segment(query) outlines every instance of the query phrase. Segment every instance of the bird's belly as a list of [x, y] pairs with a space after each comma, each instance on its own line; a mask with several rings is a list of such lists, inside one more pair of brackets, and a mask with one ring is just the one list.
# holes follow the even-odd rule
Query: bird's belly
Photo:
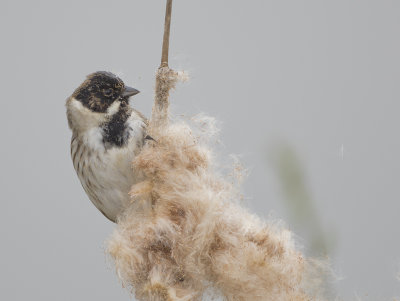
[[117, 189], [113, 187], [108, 189], [107, 187], [98, 189], [94, 192], [89, 189], [83, 185], [86, 192], [93, 204], [109, 219], [114, 222], [116, 221], [117, 217], [123, 210], [126, 206], [129, 201], [128, 192], [129, 194], [129, 189]]
[[131, 167], [132, 161], [134, 154], [134, 150], [127, 148], [114, 148], [106, 151], [90, 152], [86, 155], [80, 156], [80, 160], [74, 160], [74, 165], [82, 185], [89, 198], [96, 207], [109, 219], [115, 222], [118, 216], [129, 203], [129, 190], [132, 185], [140, 180], [140, 176], [133, 171]]

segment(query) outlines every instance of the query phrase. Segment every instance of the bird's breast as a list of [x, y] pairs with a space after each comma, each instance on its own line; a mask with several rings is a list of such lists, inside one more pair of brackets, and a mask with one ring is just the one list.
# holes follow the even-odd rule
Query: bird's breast
[[136, 154], [140, 152], [145, 134], [145, 124], [139, 120], [134, 120], [126, 125], [130, 136], [122, 146], [112, 145], [104, 141], [102, 134], [98, 131], [94, 130], [88, 132], [86, 136], [77, 137], [73, 137], [71, 141], [71, 153], [73, 164], [82, 185], [89, 198], [93, 203], [105, 216], [114, 222], [121, 211], [130, 203], [129, 193], [130, 187], [142, 179], [142, 176], [139, 172], [132, 169], [132, 162]]

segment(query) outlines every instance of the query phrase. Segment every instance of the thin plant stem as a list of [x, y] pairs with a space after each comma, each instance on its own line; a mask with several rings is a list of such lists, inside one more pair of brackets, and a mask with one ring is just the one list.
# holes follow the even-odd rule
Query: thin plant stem
[[161, 63], [160, 67], [168, 67], [169, 44], [170, 30], [171, 19], [172, 5], [172, 0], [167, 0], [166, 6], [165, 21], [164, 28], [164, 32], [162, 48], [162, 52]]

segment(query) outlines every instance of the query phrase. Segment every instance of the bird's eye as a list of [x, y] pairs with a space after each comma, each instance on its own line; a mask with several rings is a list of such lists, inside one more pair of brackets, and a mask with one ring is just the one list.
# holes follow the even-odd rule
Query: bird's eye
[[113, 89], [111, 88], [107, 88], [109, 89], [103, 89], [103, 94], [108, 97], [109, 95], [110, 97], [113, 93]]

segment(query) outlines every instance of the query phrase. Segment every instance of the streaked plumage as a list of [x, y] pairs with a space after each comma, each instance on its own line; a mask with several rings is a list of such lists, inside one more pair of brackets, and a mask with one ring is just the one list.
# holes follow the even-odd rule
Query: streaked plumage
[[115, 222], [123, 209], [129, 202], [129, 190], [132, 185], [140, 180], [142, 176], [131, 168], [131, 163], [134, 157], [141, 149], [146, 138], [147, 121], [141, 113], [129, 106], [129, 97], [140, 92], [132, 88], [126, 87], [120, 78], [108, 72], [97, 72], [88, 76], [78, 89], [68, 99], [66, 103], [68, 122], [72, 131], [71, 148], [71, 154], [74, 167], [85, 191], [92, 202], [106, 217]]

